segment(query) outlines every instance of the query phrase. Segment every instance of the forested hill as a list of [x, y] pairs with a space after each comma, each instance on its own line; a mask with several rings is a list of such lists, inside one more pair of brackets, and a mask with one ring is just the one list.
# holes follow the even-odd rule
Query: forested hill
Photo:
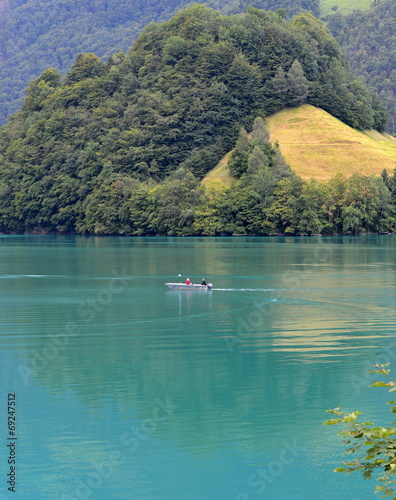
[[84, 52], [95, 52], [99, 57], [104, 58], [121, 49], [128, 49], [136, 37], [149, 22], [164, 19], [182, 5], [183, 0], [167, 0], [152, 2], [140, 0], [129, 1], [125, 0], [27, 0], [0, 0], [0, 123], [4, 123], [5, 119], [21, 106], [27, 84], [48, 67], [54, 67], [62, 73], [69, 69], [78, 54]]
[[355, 73], [364, 77], [368, 83], [375, 88], [386, 105], [390, 115], [388, 130], [394, 135], [396, 134], [396, 35], [395, 31], [396, 21], [396, 0], [373, 1], [372, 9], [364, 12], [357, 10], [345, 17], [337, 12], [328, 19], [328, 27], [338, 39]]
[[[377, 96], [350, 72], [337, 43], [318, 20], [308, 13], [286, 20], [281, 13], [268, 12], [250, 7], [245, 15], [227, 16], [201, 5], [195, 5], [179, 13], [169, 21], [159, 25], [152, 23], [144, 30], [128, 54], [114, 54], [106, 64], [93, 54], [80, 55], [63, 82], [56, 70], [49, 69], [30, 84], [23, 107], [0, 131], [0, 230], [22, 232], [39, 228], [43, 231], [136, 233], [150, 227], [154, 233], [166, 231], [154, 220], [156, 209], [147, 207], [147, 193], [152, 203], [171, 210], [168, 190], [177, 189], [180, 199], [187, 195], [190, 204], [202, 194], [197, 183], [239, 139], [240, 158], [234, 158], [234, 173], [239, 176], [255, 174], [272, 167], [272, 180], [263, 182], [273, 186], [288, 172], [278, 150], [271, 146], [255, 120], [287, 107], [308, 103], [322, 108], [355, 128], [384, 130], [385, 116]], [[247, 148], [241, 127], [251, 130], [255, 121], [256, 142]], [[106, 224], [97, 230], [101, 210], [105, 211]], [[194, 211], [185, 209], [185, 227]], [[145, 217], [150, 221], [145, 226], [138, 220]], [[170, 174], [174, 184], [168, 184]]]
[[[162, 0], [150, 1], [136, 0], [130, 1], [118, 0], [0, 0], [0, 124], [21, 106], [25, 88], [31, 80], [37, 77], [48, 67], [53, 67], [63, 74], [69, 70], [78, 53], [93, 52], [103, 59], [122, 49], [126, 51], [144, 27], [151, 21], [159, 22], [168, 19], [180, 9], [191, 3], [187, 0]], [[208, 0], [206, 4], [228, 14], [245, 11], [248, 5], [266, 9], [284, 8], [289, 16], [306, 8], [319, 15], [319, 0], [238, 0]]]

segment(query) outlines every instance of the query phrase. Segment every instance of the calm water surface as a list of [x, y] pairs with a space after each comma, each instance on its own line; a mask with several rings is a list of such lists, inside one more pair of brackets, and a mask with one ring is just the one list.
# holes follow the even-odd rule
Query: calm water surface
[[[353, 475], [346, 477], [331, 471], [343, 461], [342, 450], [336, 428], [322, 425], [329, 415], [324, 410], [337, 406], [364, 411], [364, 416], [383, 424], [392, 421], [385, 403], [388, 393], [368, 388], [367, 370], [374, 361], [387, 362], [386, 350], [395, 339], [396, 236], [344, 238], [112, 238], [1, 236], [0, 241], [0, 388], [2, 452], [0, 458], [0, 499], [69, 500], [81, 499], [110, 500], [309, 500], [316, 499], [361, 500], [373, 498], [374, 484]], [[17, 494], [7, 492], [7, 428], [5, 419], [8, 393], [17, 393]], [[163, 283], [184, 280], [187, 276], [197, 283], [204, 277], [215, 286], [212, 292], [169, 291]]]

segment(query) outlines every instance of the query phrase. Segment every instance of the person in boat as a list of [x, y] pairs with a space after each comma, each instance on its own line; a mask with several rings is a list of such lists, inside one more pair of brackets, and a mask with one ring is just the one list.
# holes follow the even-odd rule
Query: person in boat
[[188, 277], [186, 280], [186, 285], [191, 285], [192, 283]]
[[202, 285], [203, 286], [207, 286], [207, 284], [205, 278], [202, 278], [201, 286]]

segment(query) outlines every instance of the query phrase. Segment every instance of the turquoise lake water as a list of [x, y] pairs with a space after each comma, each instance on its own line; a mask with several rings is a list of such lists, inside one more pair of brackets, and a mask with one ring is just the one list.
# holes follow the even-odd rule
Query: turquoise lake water
[[[332, 472], [345, 459], [337, 428], [322, 425], [330, 416], [325, 410], [336, 406], [364, 412], [364, 419], [383, 425], [391, 422], [386, 390], [370, 388], [368, 370], [373, 362], [393, 362], [396, 374], [395, 306], [396, 302], [396, 236], [309, 238], [156, 238], [0, 236], [0, 432], [3, 450], [0, 456], [0, 499], [69, 500], [290, 500], [371, 500], [375, 484], [354, 474], [347, 476]], [[169, 291], [163, 283], [187, 279], [200, 283], [202, 277], [213, 284], [213, 292]], [[16, 493], [7, 492], [9, 444], [16, 437]], [[7, 395], [16, 393], [16, 430], [11, 440], [7, 423]]]

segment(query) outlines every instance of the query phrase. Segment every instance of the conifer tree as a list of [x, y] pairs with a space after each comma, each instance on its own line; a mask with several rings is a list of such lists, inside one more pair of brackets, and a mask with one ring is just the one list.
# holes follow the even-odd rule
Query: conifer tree
[[292, 174], [290, 167], [286, 162], [280, 151], [278, 144], [276, 143], [273, 149], [275, 153], [272, 159], [272, 166], [273, 174], [277, 181]]
[[274, 101], [274, 106], [271, 112], [274, 112], [278, 110], [283, 108], [287, 100], [288, 90], [289, 87], [285, 72], [283, 67], [279, 66], [274, 76], [271, 80], [269, 86], [271, 96], [271, 100]]
[[304, 74], [304, 71], [299, 61], [296, 59], [293, 63], [290, 69], [287, 74], [287, 76], [289, 99], [288, 104], [291, 106], [298, 106], [305, 103], [309, 92], [308, 82]]
[[266, 126], [264, 121], [261, 117], [257, 117], [254, 121], [251, 135], [252, 139], [256, 139], [258, 143], [263, 144], [261, 145], [266, 145], [270, 144], [270, 134]]
[[265, 168], [269, 166], [269, 162], [268, 158], [261, 148], [255, 146], [252, 152], [249, 156], [248, 161], [248, 165], [247, 174], [254, 174], [259, 170]]
[[234, 150], [229, 161], [228, 166], [232, 175], [238, 177], [240, 177], [246, 170], [248, 166], [248, 160], [250, 149], [248, 136], [246, 130], [242, 127], [240, 130], [239, 136]]

